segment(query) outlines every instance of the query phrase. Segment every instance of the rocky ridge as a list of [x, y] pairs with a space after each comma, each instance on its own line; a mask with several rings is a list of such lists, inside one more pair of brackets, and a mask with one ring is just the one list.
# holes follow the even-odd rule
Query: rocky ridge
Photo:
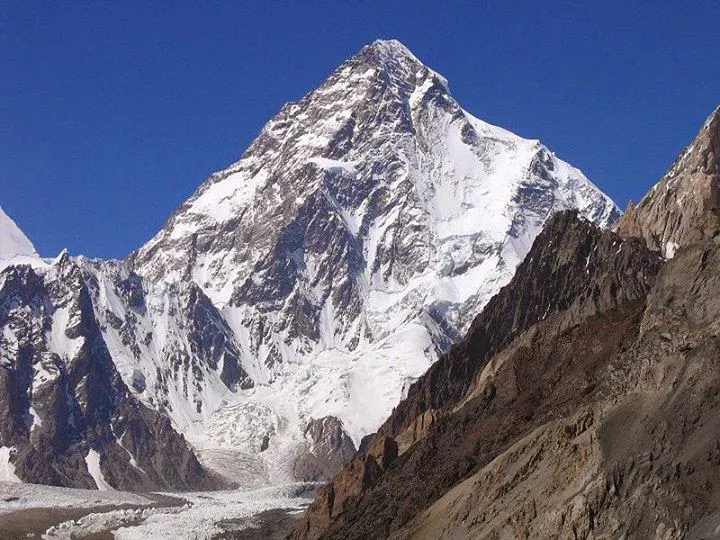
[[667, 258], [672, 258], [679, 247], [714, 236], [720, 227], [720, 193], [717, 179], [720, 174], [720, 108], [717, 108], [708, 118], [692, 143], [680, 155], [669, 171], [641, 201], [636, 207], [630, 207], [622, 220], [617, 223], [617, 230], [621, 235], [643, 237], [651, 249], [659, 251]]
[[140, 403], [123, 381], [115, 366], [94, 313], [89, 286], [78, 264], [65, 253], [48, 264], [36, 259], [37, 266], [11, 264], [0, 273], [0, 326], [2, 338], [0, 350], [0, 443], [5, 461], [4, 470], [11, 469], [11, 477], [3, 479], [81, 488], [149, 490], [154, 489], [206, 489], [223, 485], [201, 466], [182, 436], [174, 430], [168, 418]]

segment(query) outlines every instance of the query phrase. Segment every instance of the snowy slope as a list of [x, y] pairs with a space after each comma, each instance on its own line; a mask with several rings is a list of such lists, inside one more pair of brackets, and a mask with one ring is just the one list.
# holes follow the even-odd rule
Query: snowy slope
[[[477, 312], [510, 278], [547, 218], [558, 210], [578, 207], [584, 216], [606, 226], [620, 216], [617, 207], [578, 170], [559, 159], [539, 141], [525, 139], [471, 116], [451, 97], [446, 79], [425, 66], [398, 41], [377, 41], [343, 64], [317, 89], [298, 102], [286, 105], [266, 126], [238, 162], [210, 177], [171, 217], [166, 226], [124, 265], [140, 281], [145, 312], [128, 320], [129, 306], [110, 292], [98, 294], [99, 316], [118, 321], [106, 326], [107, 341], [126, 382], [141, 380], [140, 398], [166, 412], [198, 448], [239, 450], [248, 458], [248, 470], [261, 471], [266, 481], [279, 482], [291, 478], [294, 458], [308, 446], [303, 429], [312, 418], [338, 416], [356, 443], [380, 424], [408, 387], [452, 341], [462, 335]], [[186, 338], [197, 311], [188, 300], [192, 287], [200, 290], [214, 343], [195, 348]], [[227, 362], [232, 363], [235, 376], [220, 379]], [[107, 268], [93, 270], [106, 282]], [[170, 369], [167, 358], [180, 358]]]
[[38, 258], [37, 253], [32, 243], [9, 216], [0, 207], [0, 269], [9, 264], [11, 261], [16, 263], [28, 258], [33, 259]]

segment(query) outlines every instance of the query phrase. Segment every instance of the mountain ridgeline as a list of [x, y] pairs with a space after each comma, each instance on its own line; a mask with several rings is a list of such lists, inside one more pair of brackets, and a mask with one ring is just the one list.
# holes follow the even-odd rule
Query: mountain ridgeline
[[[0, 385], [0, 459], [9, 479], [66, 486], [138, 489], [198, 489], [230, 484], [252, 486], [330, 478], [354, 454], [365, 436], [378, 430], [408, 445], [473, 387], [471, 381], [485, 361], [540, 320], [575, 305], [576, 317], [644, 293], [652, 263], [632, 277], [609, 272], [589, 299], [566, 267], [530, 281], [517, 309], [505, 292], [491, 302], [493, 316], [471, 326], [473, 319], [512, 276], [545, 224], [558, 211], [573, 210], [563, 220], [588, 220], [568, 227], [580, 239], [592, 222], [605, 229], [621, 216], [616, 206], [577, 169], [563, 161], [539, 141], [525, 139], [471, 116], [451, 95], [448, 82], [395, 40], [369, 44], [333, 72], [316, 90], [282, 108], [235, 163], [208, 178], [152, 239], [122, 262], [67, 256], [43, 260], [9, 218], [0, 213]], [[468, 330], [482, 342], [457, 345], [423, 379], [415, 381]], [[634, 243], [626, 241], [616, 257], [619, 273], [630, 252], [642, 253]], [[586, 242], [579, 248], [591, 266], [605, 268]], [[554, 280], [558, 290], [532, 291], [545, 278]], [[466, 361], [463, 347], [477, 348], [482, 357]], [[544, 261], [525, 262], [524, 275]], [[384, 422], [404, 395], [409, 398]]]
[[363, 450], [316, 497], [291, 536], [295, 538], [570, 538], [708, 538], [716, 536], [720, 520], [720, 259], [719, 191], [720, 187], [720, 110], [716, 110], [664, 178], [610, 230], [602, 230], [570, 210], [555, 215], [541, 232], [511, 281], [481, 310], [463, 340], [450, 348], [412, 387], [375, 435], [364, 440]]

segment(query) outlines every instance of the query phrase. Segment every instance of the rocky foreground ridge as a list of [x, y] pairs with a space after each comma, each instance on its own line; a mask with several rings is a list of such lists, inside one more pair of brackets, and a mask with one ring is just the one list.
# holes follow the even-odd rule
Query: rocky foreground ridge
[[373, 438], [366, 439], [363, 451], [321, 491], [291, 536], [295, 539], [324, 538], [710, 538], [720, 525], [720, 247], [718, 220], [720, 112], [714, 111], [693, 143], [652, 191], [622, 219], [614, 232], [602, 231], [571, 212], [559, 213], [546, 225], [511, 282], [496, 295], [474, 321], [465, 339], [438, 360], [412, 388]]

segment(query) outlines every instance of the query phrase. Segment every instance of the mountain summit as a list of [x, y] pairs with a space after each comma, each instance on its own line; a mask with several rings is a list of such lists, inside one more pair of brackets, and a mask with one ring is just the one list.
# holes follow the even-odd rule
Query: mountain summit
[[423, 64], [398, 41], [374, 41], [344, 63], [315, 91], [284, 107], [263, 129], [238, 161], [204, 181], [192, 197], [174, 212], [163, 229], [126, 261], [73, 260], [87, 290], [102, 338], [122, 383], [143, 406], [168, 416], [205, 463], [234, 470], [235, 480], [248, 484], [319, 478], [331, 474], [367, 433], [375, 431], [415, 380], [467, 329], [473, 317], [510, 278], [546, 221], [558, 210], [576, 209], [582, 217], [608, 227], [621, 213], [579, 170], [561, 160], [538, 140], [528, 140], [475, 118], [454, 101], [445, 78]]

